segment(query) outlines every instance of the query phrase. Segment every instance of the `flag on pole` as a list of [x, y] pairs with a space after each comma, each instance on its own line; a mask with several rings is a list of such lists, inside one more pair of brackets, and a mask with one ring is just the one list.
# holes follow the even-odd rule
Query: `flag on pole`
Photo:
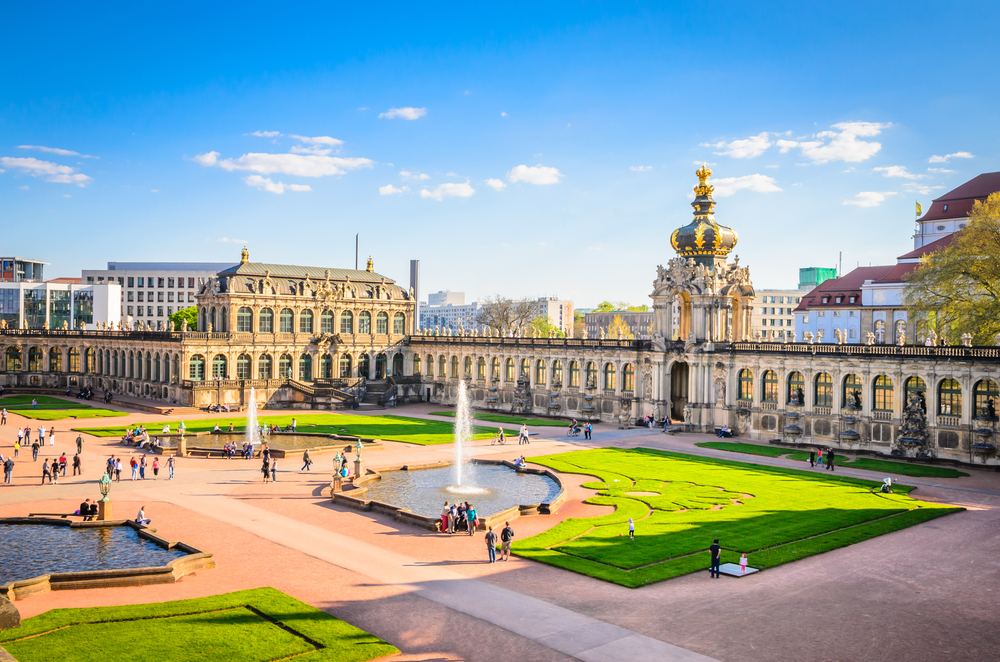
[[916, 217], [920, 217], [922, 213], [922, 208], [920, 203], [916, 201]]

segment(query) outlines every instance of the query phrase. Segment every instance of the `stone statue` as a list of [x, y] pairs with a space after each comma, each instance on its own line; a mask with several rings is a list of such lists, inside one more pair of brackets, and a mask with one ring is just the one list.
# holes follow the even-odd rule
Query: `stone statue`
[[906, 334], [905, 329], [901, 329], [898, 335], [896, 344], [899, 346], [904, 346], [906, 343]]
[[790, 342], [795, 344], [797, 335], [795, 331], [794, 330], [789, 332]]
[[43, 327], [45, 330], [49, 330], [50, 329], [50, 325], [49, 321], [45, 321]]
[[[585, 326], [582, 332], [582, 339], [588, 339], [588, 333], [586, 328]], [[1000, 334], [998, 334], [998, 345], [1000, 345]]]
[[187, 332], [188, 330], [188, 322], [186, 318], [182, 320], [181, 327], [181, 332]]
[[605, 339], [605, 331], [602, 327], [600, 330], [600, 338], [601, 340]]
[[683, 409], [683, 417], [685, 425], [690, 425], [692, 420], [692, 411], [686, 403]]
[[726, 385], [724, 379], [717, 377], [715, 386], [716, 396], [716, 405], [724, 405], [726, 396]]
[[174, 330], [174, 321], [172, 320], [168, 320], [167, 325], [167, 327], [168, 331], [173, 332]]
[[213, 332], [213, 324], [210, 320], [207, 324], [207, 326], [206, 331], [210, 333]]
[[64, 329], [62, 330], [68, 330], [69, 328], [69, 322], [66, 320], [64, 320], [62, 328]]
[[804, 391], [802, 387], [797, 387], [794, 394], [795, 400], [795, 404], [802, 406], [804, 405]]
[[973, 337], [971, 333], [966, 332], [961, 335], [961, 341], [963, 346], [967, 347], [971, 347], [972, 343]]
[[[8, 328], [6, 319], [0, 319], [0, 329], [5, 330]], [[998, 344], [1000, 344], [1000, 335], [998, 335]]]
[[866, 345], [871, 346], [874, 344], [875, 340], [875, 334], [870, 331], [866, 333]]

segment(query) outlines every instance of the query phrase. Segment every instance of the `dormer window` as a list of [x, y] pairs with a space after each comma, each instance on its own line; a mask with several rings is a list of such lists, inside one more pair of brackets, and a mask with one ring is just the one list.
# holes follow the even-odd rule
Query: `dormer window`
[[828, 304], [829, 302], [829, 296], [826, 296], [822, 297], [822, 304]]
[[841, 296], [837, 296], [835, 299], [835, 303], [837, 304], [841, 304], [842, 302], [843, 297]]
[[849, 299], [849, 303], [854, 304], [856, 303], [856, 295], [851, 295]]
[[945, 204], [943, 206], [943, 211], [947, 211], [948, 210], [948, 206], [949, 205]]

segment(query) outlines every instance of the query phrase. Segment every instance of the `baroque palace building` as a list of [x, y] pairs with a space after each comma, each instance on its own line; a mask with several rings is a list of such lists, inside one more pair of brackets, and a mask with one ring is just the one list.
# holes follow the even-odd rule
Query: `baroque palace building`
[[646, 416], [671, 419], [690, 430], [709, 432], [726, 425], [738, 436], [997, 465], [995, 408], [1000, 399], [1000, 347], [851, 343], [843, 335], [836, 343], [796, 342], [794, 336], [775, 342], [751, 331], [756, 294], [747, 268], [728, 258], [738, 240], [735, 230], [717, 223], [709, 168], [699, 169], [691, 223], [672, 232], [670, 241], [677, 255], [657, 269], [652, 285], [653, 330], [643, 339], [503, 337], [490, 331], [423, 330], [411, 336], [414, 295], [373, 271], [344, 270], [250, 263], [245, 249], [240, 263], [201, 284], [197, 298], [200, 331], [99, 330], [93, 331], [0, 329], [0, 383], [26, 390], [85, 385], [158, 400], [198, 406], [248, 403], [250, 387], [271, 407], [332, 408], [351, 406], [365, 389], [381, 402], [424, 400], [451, 405], [464, 379], [475, 408], [628, 424]]

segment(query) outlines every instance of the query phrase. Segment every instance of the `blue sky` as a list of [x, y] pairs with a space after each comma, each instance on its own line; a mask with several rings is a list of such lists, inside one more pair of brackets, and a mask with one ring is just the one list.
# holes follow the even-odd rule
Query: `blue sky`
[[739, 231], [737, 252], [759, 288], [795, 286], [799, 266], [834, 266], [841, 250], [845, 271], [859, 263], [887, 263], [911, 248], [915, 200], [924, 203], [982, 172], [999, 171], [996, 3], [788, 3], [530, 4], [494, 6], [385, 4], [359, 11], [355, 5], [206, 4], [61, 6], [6, 2], [0, 32], [6, 51], [0, 71], [0, 252], [44, 259], [51, 277], [102, 267], [108, 261], [235, 261], [245, 241], [255, 261], [352, 267], [355, 232], [361, 232], [362, 261], [372, 253], [378, 271], [405, 283], [410, 259], [421, 259], [422, 291], [465, 290], [470, 297], [558, 295], [586, 308], [606, 299], [646, 302], [657, 265], [673, 257], [669, 233], [688, 222], [695, 165], [706, 160], [715, 172], [718, 221]]

